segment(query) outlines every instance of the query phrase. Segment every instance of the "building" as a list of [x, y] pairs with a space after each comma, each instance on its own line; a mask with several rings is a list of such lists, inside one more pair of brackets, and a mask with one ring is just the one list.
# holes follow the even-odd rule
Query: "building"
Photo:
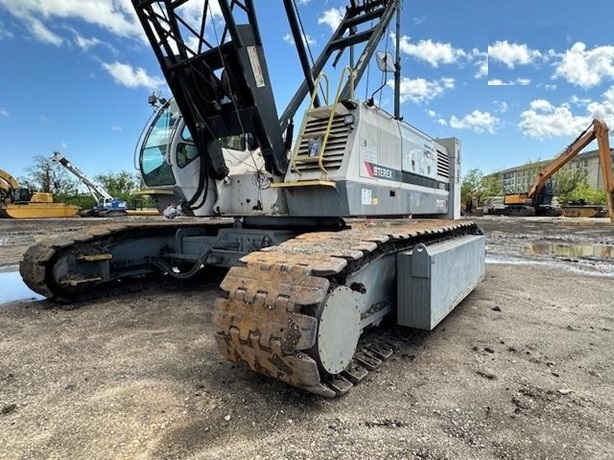
[[[486, 178], [498, 176], [501, 180], [504, 194], [527, 193], [532, 185], [540, 170], [544, 168], [552, 159], [538, 162], [526, 164], [496, 172], [485, 176]], [[587, 175], [587, 181], [590, 186], [596, 188], [604, 188], [602, 171], [597, 149], [579, 154], [570, 161], [567, 165], [574, 170], [583, 170]], [[614, 149], [611, 149], [612, 162], [614, 165]]]

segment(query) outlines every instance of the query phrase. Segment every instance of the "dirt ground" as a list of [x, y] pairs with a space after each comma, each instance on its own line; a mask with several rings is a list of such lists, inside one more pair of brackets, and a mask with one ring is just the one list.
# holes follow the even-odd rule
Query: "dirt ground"
[[[614, 227], [605, 220], [485, 217], [475, 219], [486, 232], [488, 261], [485, 281], [431, 334], [400, 328], [395, 329], [395, 353], [383, 366], [345, 396], [334, 400], [309, 395], [226, 362], [218, 356], [211, 317], [214, 299], [221, 293], [214, 279], [197, 287], [164, 288], [81, 304], [69, 311], [46, 301], [17, 301], [0, 307], [0, 459], [538, 459], [614, 459], [614, 257]], [[48, 233], [73, 232], [92, 221], [72, 219], [59, 221], [0, 221], [0, 260], [3, 265], [14, 269], [27, 245]]]

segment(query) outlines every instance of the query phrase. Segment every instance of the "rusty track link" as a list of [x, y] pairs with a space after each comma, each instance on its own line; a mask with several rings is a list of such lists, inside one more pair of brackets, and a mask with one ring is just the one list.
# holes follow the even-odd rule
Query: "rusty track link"
[[344, 277], [356, 271], [377, 257], [406, 250], [421, 242], [433, 242], [452, 237], [460, 233], [476, 233], [480, 231], [475, 224], [468, 222], [433, 220], [410, 220], [401, 224], [391, 221], [378, 222], [375, 226], [361, 226], [336, 232], [319, 232], [303, 234], [282, 244], [249, 254], [241, 259], [247, 266], [232, 267], [220, 287], [228, 293], [227, 298], [217, 299], [213, 319], [214, 323], [219, 329], [216, 335], [218, 347], [223, 356], [230, 361], [246, 365], [253, 370], [310, 392], [330, 397], [343, 394], [381, 364], [392, 352], [391, 348], [375, 339], [360, 343], [350, 365], [341, 374], [331, 375], [320, 369], [315, 355], [318, 330], [318, 323], [315, 313], [334, 286], [341, 282]]
[[[163, 223], [138, 223], [130, 224], [110, 223], [88, 228], [72, 235], [51, 236], [38, 242], [27, 249], [20, 264], [20, 273], [25, 284], [32, 290], [54, 301], [63, 302], [79, 301], [93, 298], [99, 296], [102, 288], [109, 289], [109, 281], [117, 281], [113, 279], [100, 283], [92, 282], [82, 288], [76, 288], [65, 285], [57, 281], [54, 271], [57, 260], [69, 251], [75, 254], [100, 254], [105, 252], [111, 245], [132, 240], [144, 235], [160, 234], [171, 235], [179, 228], [208, 226], [213, 227], [228, 226], [228, 223], [214, 222], [181, 222]], [[107, 295], [113, 294], [110, 290]]]

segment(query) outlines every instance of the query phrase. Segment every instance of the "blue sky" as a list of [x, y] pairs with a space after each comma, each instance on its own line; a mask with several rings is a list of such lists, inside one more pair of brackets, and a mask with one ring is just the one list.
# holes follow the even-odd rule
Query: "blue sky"
[[[402, 114], [407, 121], [434, 137], [459, 137], [463, 147], [463, 170], [478, 167], [486, 173], [534, 160], [552, 158], [572, 141], [596, 116], [614, 127], [614, 40], [611, 33], [614, 2], [601, 1], [600, 5], [558, 0], [517, 0], [510, 2], [487, 0], [404, 0], [402, 14]], [[153, 91], [169, 94], [153, 54], [132, 11], [131, 0], [0, 0], [0, 153], [0, 168], [22, 177], [36, 155], [50, 156], [57, 149], [88, 175], [134, 169], [134, 148], [151, 111], [146, 98]], [[281, 114], [302, 76], [280, 0], [258, 0], [259, 21], [278, 108]], [[296, 0], [314, 56], [328, 40], [346, 4], [345, 0]], [[381, 77], [373, 68], [369, 74], [369, 88], [361, 87], [357, 95], [362, 98], [380, 85]], [[386, 87], [380, 98], [384, 105], [390, 102], [393, 90]], [[392, 50], [393, 40], [382, 40], [380, 50]], [[202, 5], [202, 0], [190, 0], [189, 6]]]

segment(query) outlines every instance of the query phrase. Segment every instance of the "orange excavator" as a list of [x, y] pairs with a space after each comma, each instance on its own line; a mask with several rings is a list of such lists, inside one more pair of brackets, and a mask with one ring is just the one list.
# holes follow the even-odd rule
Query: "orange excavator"
[[614, 176], [612, 170], [612, 163], [607, 124], [603, 120], [594, 119], [588, 127], [558, 156], [544, 167], [537, 176], [528, 193], [506, 195], [504, 199], [505, 209], [504, 215], [562, 215], [562, 210], [551, 205], [552, 197], [552, 190], [551, 177], [571, 160], [593, 141], [597, 140], [599, 157], [607, 199], [607, 207], [611, 221], [614, 222]]

